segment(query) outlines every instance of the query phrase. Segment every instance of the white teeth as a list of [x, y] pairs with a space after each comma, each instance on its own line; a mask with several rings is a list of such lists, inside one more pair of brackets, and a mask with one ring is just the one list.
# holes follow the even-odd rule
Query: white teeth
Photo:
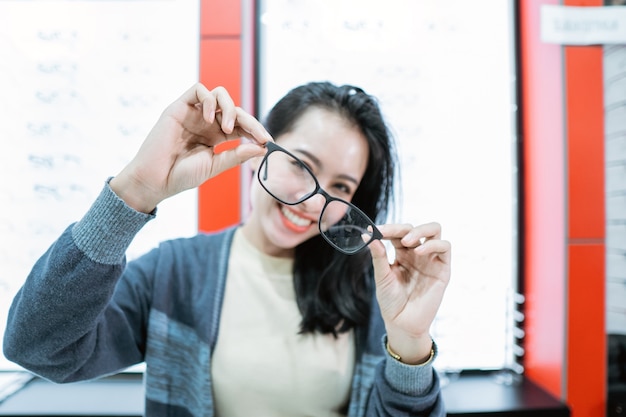
[[298, 226], [308, 226], [313, 222], [309, 221], [311, 220], [305, 219], [296, 215], [292, 212], [287, 209], [283, 206], [281, 206], [281, 211], [286, 218], [293, 223]]

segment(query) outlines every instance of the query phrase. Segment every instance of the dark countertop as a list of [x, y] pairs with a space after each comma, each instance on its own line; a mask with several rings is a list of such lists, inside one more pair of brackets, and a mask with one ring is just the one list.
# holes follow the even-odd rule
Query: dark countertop
[[[20, 390], [0, 404], [0, 416], [100, 416], [131, 417], [142, 416], [144, 405], [142, 375], [138, 373], [126, 373], [93, 381], [59, 385], [35, 378]], [[522, 416], [531, 415], [535, 417], [545, 416], [556, 417], [570, 417], [570, 412], [566, 406], [529, 380], [511, 378], [510, 375], [494, 373], [464, 373], [448, 380], [444, 378], [444, 386], [442, 393], [449, 416]]]

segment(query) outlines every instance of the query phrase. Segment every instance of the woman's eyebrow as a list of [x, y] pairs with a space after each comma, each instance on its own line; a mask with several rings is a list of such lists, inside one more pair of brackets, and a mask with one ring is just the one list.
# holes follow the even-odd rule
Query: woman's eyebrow
[[[308, 159], [315, 165], [317, 169], [320, 169], [323, 165], [320, 159], [315, 156], [308, 151], [301, 149], [294, 150], [294, 151], [303, 155]], [[351, 182], [358, 186], [360, 182], [355, 178], [349, 175], [345, 174], [340, 174], [338, 177]]]

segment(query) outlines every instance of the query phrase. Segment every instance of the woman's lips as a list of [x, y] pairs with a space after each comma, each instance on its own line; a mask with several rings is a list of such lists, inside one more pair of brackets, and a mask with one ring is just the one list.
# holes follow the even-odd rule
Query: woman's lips
[[302, 233], [308, 230], [313, 223], [311, 219], [306, 218], [299, 215], [295, 212], [284, 205], [280, 205], [280, 211], [282, 220], [284, 225], [290, 230], [298, 233]]

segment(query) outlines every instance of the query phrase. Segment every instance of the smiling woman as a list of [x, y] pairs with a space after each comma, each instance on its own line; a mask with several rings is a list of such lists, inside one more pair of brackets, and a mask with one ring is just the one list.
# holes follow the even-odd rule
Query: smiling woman
[[[434, 362], [438, 351], [429, 331], [450, 278], [450, 243], [441, 239], [440, 224], [382, 224], [393, 194], [395, 146], [375, 98], [354, 86], [312, 81], [291, 90], [269, 111], [265, 126], [235, 104], [226, 89], [195, 84], [165, 109], [132, 160], [116, 175], [110, 178], [80, 221], [70, 225], [35, 264], [11, 306], [3, 347], [7, 358], [52, 381], [67, 382], [91, 379], [115, 373], [141, 362], [146, 362], [146, 415], [170, 415], [172, 408], [185, 415], [261, 415], [364, 416], [382, 410], [387, 414], [443, 416], [445, 412]], [[144, 225], [154, 218], [161, 202], [251, 159], [259, 178], [251, 186], [252, 210], [245, 222], [217, 232], [161, 242], [158, 247], [126, 264], [125, 251]], [[215, 146], [243, 136], [249, 139], [216, 154]], [[382, 238], [394, 246], [395, 260], [391, 264]], [[294, 201], [279, 201], [277, 195]]]

